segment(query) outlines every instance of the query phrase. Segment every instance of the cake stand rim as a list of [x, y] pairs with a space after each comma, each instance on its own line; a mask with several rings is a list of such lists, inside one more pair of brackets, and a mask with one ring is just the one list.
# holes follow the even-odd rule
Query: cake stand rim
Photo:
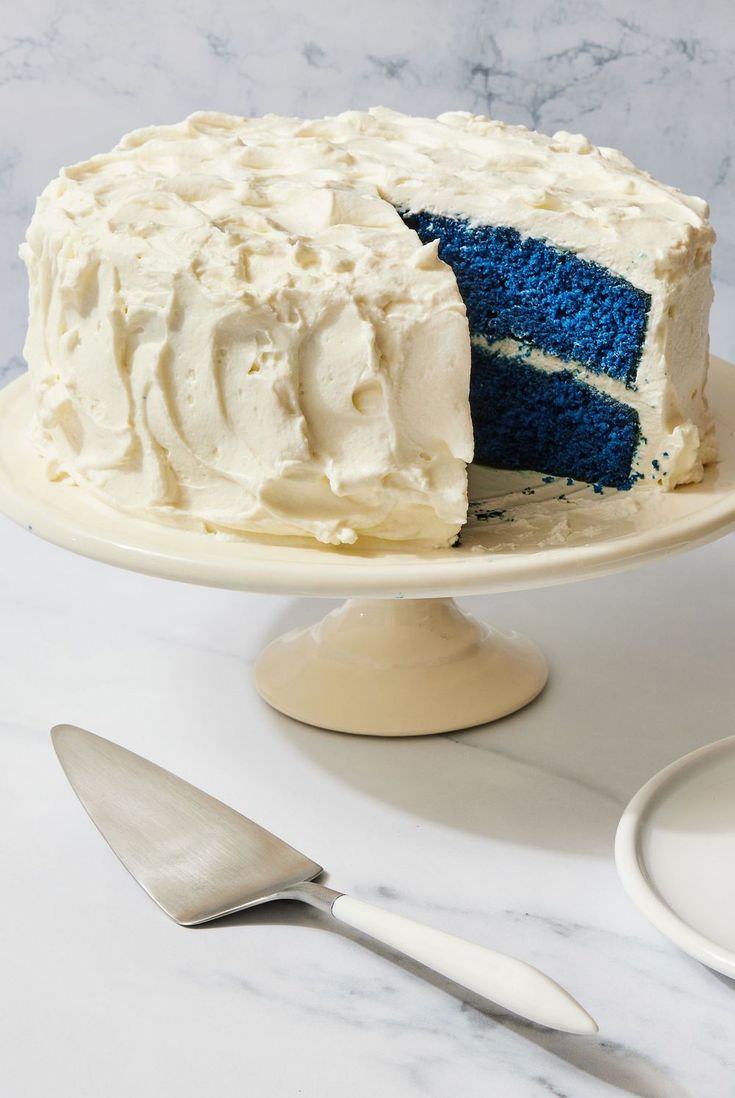
[[[408, 554], [375, 551], [363, 556], [344, 554], [321, 546], [307, 547], [249, 541], [226, 541], [195, 531], [151, 522], [93, 503], [87, 494], [74, 498], [83, 504], [79, 514], [59, 506], [80, 489], [43, 479], [43, 496], [28, 483], [42, 464], [28, 431], [23, 432], [12, 421], [13, 404], [27, 396], [28, 378], [26, 373], [0, 390], [0, 512], [45, 540], [76, 553], [118, 567], [176, 581], [243, 591], [326, 597], [420, 598], [501, 592], [572, 582], [625, 570], [674, 553], [689, 550], [726, 534], [735, 524], [735, 450], [719, 468], [731, 473], [732, 485], [725, 492], [694, 484], [684, 490], [697, 498], [710, 491], [714, 497], [711, 504], [652, 529], [602, 539], [591, 544], [499, 552], [465, 550], [421, 551]], [[735, 366], [711, 355], [711, 379], [729, 389], [728, 409], [735, 417]], [[718, 432], [734, 430], [714, 413]], [[31, 470], [25, 477], [16, 475], [18, 470]]]

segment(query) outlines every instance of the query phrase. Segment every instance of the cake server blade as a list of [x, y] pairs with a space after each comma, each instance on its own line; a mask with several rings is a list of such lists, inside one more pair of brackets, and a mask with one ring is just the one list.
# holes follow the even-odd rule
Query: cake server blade
[[334, 891], [313, 881], [322, 871], [320, 866], [238, 812], [160, 767], [118, 745], [73, 725], [57, 725], [52, 731], [53, 745], [68, 779], [91, 818], [126, 868], [165, 912], [182, 925], [196, 925], [268, 900], [289, 899], [306, 902], [471, 990], [534, 1022], [570, 1033], [591, 1034], [597, 1031], [596, 1023], [574, 998], [549, 977], [526, 963]]
[[69, 725], [59, 725], [52, 730], [53, 745], [69, 781], [89, 815], [125, 867], [167, 914], [183, 925], [195, 925], [267, 900], [288, 886], [314, 878], [323, 871], [320, 866], [233, 809], [153, 763], [97, 735]]

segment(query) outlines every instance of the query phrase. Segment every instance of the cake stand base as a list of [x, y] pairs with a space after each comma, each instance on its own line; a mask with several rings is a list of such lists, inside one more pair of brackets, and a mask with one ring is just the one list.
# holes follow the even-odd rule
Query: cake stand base
[[308, 724], [343, 732], [388, 736], [413, 736], [451, 731], [493, 721], [526, 705], [542, 691], [548, 676], [546, 660], [536, 645], [516, 632], [491, 628], [463, 612], [451, 598], [406, 600], [350, 599], [314, 626], [289, 632], [268, 645], [256, 662], [255, 681], [259, 693], [275, 709]]

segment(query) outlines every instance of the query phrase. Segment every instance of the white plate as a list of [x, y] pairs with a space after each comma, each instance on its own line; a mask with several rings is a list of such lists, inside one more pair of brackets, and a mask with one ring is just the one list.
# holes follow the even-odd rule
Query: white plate
[[721, 460], [707, 469], [703, 482], [671, 492], [637, 490], [596, 494], [590, 486], [535, 474], [501, 472], [472, 467], [470, 473], [472, 505], [470, 521], [463, 531], [461, 547], [421, 552], [406, 545], [347, 548], [324, 547], [308, 539], [226, 539], [218, 535], [154, 523], [113, 510], [68, 481], [49, 482], [30, 435], [31, 403], [27, 377], [20, 377], [0, 393], [0, 510], [38, 535], [65, 548], [111, 564], [175, 580], [242, 590], [330, 596], [429, 597], [512, 590], [572, 581], [624, 569], [711, 540], [735, 525], [735, 368], [713, 358], [708, 393], [715, 414]]
[[619, 875], [629, 896], [654, 926], [685, 952], [723, 974], [735, 979], [735, 735], [694, 751], [662, 770], [635, 795], [622, 816], [616, 835], [615, 856]]

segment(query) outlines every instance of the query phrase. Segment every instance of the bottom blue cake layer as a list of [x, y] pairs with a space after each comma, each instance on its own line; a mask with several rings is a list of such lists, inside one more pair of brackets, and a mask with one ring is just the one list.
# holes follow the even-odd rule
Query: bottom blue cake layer
[[572, 371], [545, 372], [520, 359], [508, 358], [473, 344], [470, 396], [475, 442], [475, 462], [501, 468], [533, 470], [619, 488], [629, 488], [636, 478], [632, 466], [640, 435], [639, 417], [635, 410], [579, 380]]

